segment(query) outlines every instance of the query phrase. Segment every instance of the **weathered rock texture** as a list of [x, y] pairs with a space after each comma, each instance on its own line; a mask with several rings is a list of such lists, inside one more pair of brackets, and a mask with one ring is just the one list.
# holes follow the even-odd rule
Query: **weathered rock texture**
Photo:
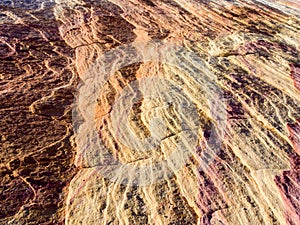
[[[229, 225], [295, 225], [300, 224], [300, 181], [299, 177], [300, 115], [300, 59], [299, 54], [300, 38], [299, 1], [245, 0], [221, 1], [147, 0], [75, 1], [57, 0], [56, 3], [36, 4], [38, 8], [14, 4], [2, 6], [0, 37], [1, 77], [1, 187], [1, 223], [6, 224], [104, 224]], [[177, 59], [173, 65], [154, 60], [137, 62], [127, 65], [134, 58], [140, 56], [136, 53], [137, 45], [132, 45], [132, 51], [121, 47], [131, 43], [144, 43], [146, 49], [152, 44], [158, 55]], [[125, 64], [110, 76], [99, 69], [103, 66]], [[71, 119], [71, 104], [79, 78], [82, 82], [74, 102], [73, 125]], [[143, 173], [142, 168], [155, 168], [163, 164], [162, 173]], [[175, 151], [188, 145], [188, 158], [181, 158], [180, 152]], [[159, 145], [146, 141], [139, 145], [137, 140], [148, 140], [152, 136], [158, 137]], [[95, 76], [101, 84], [101, 92], [93, 92]], [[97, 149], [91, 133], [94, 127], [100, 142]], [[220, 100], [225, 104], [226, 113], [220, 118]], [[164, 120], [164, 126], [158, 120], [152, 124], [151, 119], [159, 116]], [[181, 47], [174, 52], [168, 50], [164, 45]], [[95, 111], [88, 111], [90, 102], [95, 105]], [[92, 117], [95, 127], [86, 125]], [[118, 48], [110, 57], [106, 52]], [[184, 119], [191, 128], [184, 129]], [[210, 104], [215, 99], [216, 111]], [[197, 63], [193, 54], [200, 58]], [[91, 101], [96, 94], [97, 101]], [[210, 79], [210, 87], [205, 81]], [[216, 90], [223, 96], [214, 94]]]
[[[63, 224], [65, 199], [67, 194], [63, 190], [75, 174], [76, 169], [73, 164], [74, 150], [71, 144], [72, 129], [71, 116], [71, 105], [75, 88], [75, 71], [73, 67], [74, 50], [67, 45], [61, 37], [58, 29], [59, 25], [53, 14], [53, 6], [49, 5], [43, 9], [39, 9], [39, 5], [30, 5], [16, 1], [12, 4], [4, 6], [1, 0], [0, 11], [0, 96], [0, 153], [0, 172], [1, 176], [0, 183], [0, 224]], [[5, 1], [7, 5], [11, 1]]]

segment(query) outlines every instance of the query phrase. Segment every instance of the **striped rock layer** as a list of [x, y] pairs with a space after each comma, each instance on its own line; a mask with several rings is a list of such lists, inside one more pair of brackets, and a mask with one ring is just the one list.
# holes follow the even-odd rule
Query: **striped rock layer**
[[[12, 202], [16, 199], [14, 207], [5, 202], [6, 211], [0, 221], [10, 224], [62, 224], [74, 225], [79, 224], [142, 225], [146, 224], [179, 225], [296, 225], [300, 223], [299, 135], [300, 67], [299, 54], [300, 38], [300, 4], [296, 1], [272, 0], [201, 0], [132, 0], [128, 1], [116, 0], [78, 0], [74, 1], [58, 0], [48, 5], [40, 4], [38, 12], [48, 7], [50, 21], [46, 22], [46, 15], [24, 14], [6, 6], [3, 26], [7, 31], [1, 33], [1, 56], [4, 60], [3, 72], [8, 65], [13, 69], [11, 75], [1, 74], [1, 90], [9, 100], [0, 115], [4, 117], [6, 109], [10, 116], [4, 119], [9, 125], [14, 113], [24, 113], [12, 128], [16, 129], [41, 125], [31, 136], [25, 131], [9, 145], [7, 141], [1, 146], [14, 161], [3, 156], [1, 163], [1, 173], [5, 178], [3, 182], [10, 191], [3, 195]], [[47, 200], [42, 190], [51, 193], [51, 185], [58, 188], [55, 193], [64, 193]], [[45, 212], [37, 206], [42, 202], [55, 202], [52, 206], [45, 204]], [[18, 28], [18, 37], [12, 33], [6, 38], [5, 33]], [[26, 78], [31, 80], [20, 88], [20, 82]], [[22, 51], [22, 47], [39, 46], [31, 50]], [[24, 101], [19, 101], [15, 89], [24, 97]], [[35, 17], [43, 26], [30, 22]], [[40, 176], [43, 183], [39, 184], [33, 179]], [[9, 135], [6, 126], [2, 132], [4, 137]], [[50, 169], [50, 175], [44, 172], [45, 168]], [[33, 40], [40, 40], [40, 46]], [[35, 76], [35, 84], [30, 77]], [[32, 136], [41, 141], [33, 141]]]

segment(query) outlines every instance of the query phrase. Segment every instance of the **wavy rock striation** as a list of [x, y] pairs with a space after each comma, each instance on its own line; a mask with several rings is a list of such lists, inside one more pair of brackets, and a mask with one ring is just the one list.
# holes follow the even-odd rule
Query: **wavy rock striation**
[[[245, 0], [222, 1], [210, 0], [195, 1], [171, 0], [99, 0], [58, 0], [54, 3], [35, 3], [38, 9], [23, 5], [30, 14], [17, 9], [16, 5], [4, 6], [1, 34], [1, 90], [3, 126], [1, 147], [6, 152], [1, 157], [1, 172], [5, 189], [1, 199], [9, 199], [1, 207], [5, 212], [0, 219], [5, 224], [102, 224], [233, 225], [296, 225], [300, 223], [299, 188], [299, 106], [300, 92], [299, 85], [300, 7], [297, 1]], [[72, 120], [70, 110], [75, 92]], [[65, 193], [60, 198], [57, 193]], [[80, 85], [75, 89], [80, 78]]]
[[[296, 141], [299, 131], [291, 125], [299, 118], [299, 76], [298, 72], [299, 56], [299, 5], [291, 1], [128, 1], [116, 1], [80, 1], [75, 4], [61, 1], [56, 7], [56, 16], [64, 24], [59, 28], [63, 38], [72, 47], [76, 49], [76, 64], [78, 73], [83, 82], [77, 102], [84, 121], [78, 131], [76, 165], [82, 169], [71, 182], [67, 203], [66, 224], [273, 224], [299, 224], [299, 181], [297, 177], [298, 155], [295, 142], [289, 139], [290, 134]], [[180, 141], [189, 139], [180, 135], [183, 115], [193, 125], [198, 137], [187, 142], [188, 158], [180, 159], [183, 155], [177, 154], [176, 160], [171, 157], [173, 153], [183, 148]], [[163, 40], [163, 46], [156, 43], [158, 47], [150, 52], [163, 58], [155, 62], [155, 57], [147, 61], [147, 56], [137, 54], [139, 47], [134, 45], [130, 51], [122, 46], [132, 42], [136, 43]], [[164, 45], [180, 45], [186, 50], [196, 53], [205, 62], [204, 66], [217, 78], [210, 81], [206, 76], [209, 72], [198, 69], [200, 62], [188, 57], [184, 50], [176, 52], [174, 57], [171, 49], [162, 50]], [[192, 117], [175, 107], [185, 102], [195, 106]], [[213, 110], [213, 101], [226, 103], [226, 113], [220, 113], [221, 109]], [[181, 90], [169, 90], [167, 82], [156, 83], [162, 78], [167, 79]], [[204, 88], [211, 81], [221, 95], [213, 95], [216, 89]], [[118, 52], [110, 56], [107, 51], [119, 46]], [[219, 115], [226, 119], [224, 127], [220, 126]], [[163, 119], [165, 127], [153, 119], [158, 117]], [[159, 141], [159, 145], [147, 141], [154, 137]], [[111, 63], [118, 69], [107, 68], [101, 69]], [[169, 60], [178, 58], [175, 64], [168, 65]], [[148, 52], [147, 44], [142, 49]], [[102, 147], [96, 148], [94, 142]], [[102, 88], [97, 89], [95, 82]], [[157, 167], [157, 161], [163, 169]]]
[[1, 176], [0, 183], [0, 224], [49, 224], [63, 224], [64, 216], [65, 194], [63, 190], [75, 174], [76, 169], [73, 165], [74, 150], [71, 144], [72, 129], [71, 104], [74, 98], [73, 94], [75, 90], [75, 74], [73, 66], [74, 50], [66, 45], [59, 33], [59, 24], [53, 14], [53, 3], [42, 7], [37, 1], [34, 6], [30, 1], [1, 1], [0, 6], [1, 11], [0, 18], [0, 111], [0, 172]]

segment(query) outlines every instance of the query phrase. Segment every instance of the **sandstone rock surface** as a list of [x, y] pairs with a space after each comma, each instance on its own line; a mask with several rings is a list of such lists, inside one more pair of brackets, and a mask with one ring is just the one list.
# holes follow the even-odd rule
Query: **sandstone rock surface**
[[1, 203], [0, 224], [111, 224], [214, 225], [300, 225], [300, 122], [300, 48], [300, 6], [298, 1], [286, 0], [188, 0], [104, 0], [51, 1], [23, 2], [11, 1], [1, 4], [0, 26], [1, 158]]

